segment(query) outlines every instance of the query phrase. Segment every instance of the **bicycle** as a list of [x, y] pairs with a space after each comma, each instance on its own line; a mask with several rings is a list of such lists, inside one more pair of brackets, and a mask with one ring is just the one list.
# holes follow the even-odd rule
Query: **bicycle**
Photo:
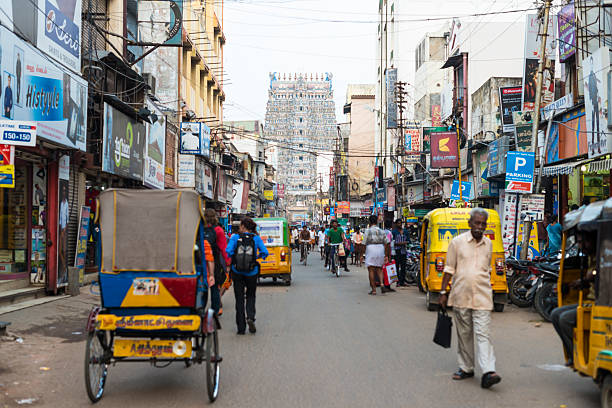
[[339, 243], [336, 243], [338, 244], [329, 244], [330, 246], [330, 250], [335, 247], [335, 250], [333, 250], [333, 255], [330, 263], [330, 267], [331, 273], [335, 275], [336, 277], [340, 277], [341, 272], [340, 271], [340, 263], [338, 251], [339, 246], [343, 244]]
[[303, 263], [305, 267], [307, 264], [308, 248], [307, 244], [308, 245], [307, 241], [303, 241], [301, 242], [300, 243], [300, 248], [301, 258], [300, 262], [304, 262]]

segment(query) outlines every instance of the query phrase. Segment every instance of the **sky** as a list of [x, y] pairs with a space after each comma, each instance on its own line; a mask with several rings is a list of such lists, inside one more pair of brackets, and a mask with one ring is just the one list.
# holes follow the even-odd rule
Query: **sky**
[[[224, 50], [224, 79], [226, 98], [224, 109], [224, 120], [264, 120], [270, 72], [313, 73], [331, 72], [333, 76], [333, 88], [338, 122], [343, 122], [342, 107], [344, 105], [347, 83], [376, 83], [376, 55], [378, 12], [378, 0], [224, 0], [223, 30], [227, 40]], [[394, 0], [402, 5], [404, 12], [409, 4], [410, 14], [396, 14], [397, 19], [410, 20], [443, 17], [463, 16], [474, 13], [491, 12], [529, 7], [534, 1], [520, 0]], [[401, 35], [402, 45], [412, 52], [417, 44], [427, 32], [439, 30], [446, 20], [414, 21]], [[500, 18], [514, 19], [512, 14]], [[492, 16], [485, 19], [499, 18]]]

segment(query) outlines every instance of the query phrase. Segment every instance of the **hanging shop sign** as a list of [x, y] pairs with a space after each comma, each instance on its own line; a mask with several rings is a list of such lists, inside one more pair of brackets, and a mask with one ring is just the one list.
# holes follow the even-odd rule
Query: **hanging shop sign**
[[163, 190], [165, 184], [164, 173], [166, 137], [166, 118], [160, 110], [148, 99], [145, 106], [158, 118], [154, 123], [146, 123], [146, 137], [144, 157], [143, 180], [143, 184], [149, 187]]
[[70, 203], [69, 191], [70, 169], [70, 156], [64, 155], [59, 158], [58, 181], [58, 195], [59, 209], [58, 220], [57, 243], [56, 247], [57, 253], [57, 288], [68, 285], [68, 269], [69, 265], [68, 258], [68, 228], [70, 217]]
[[422, 184], [407, 186], [406, 189], [405, 199], [408, 205], [419, 203], [423, 201], [423, 193], [424, 189]]
[[535, 154], [532, 152], [521, 152], [511, 151], [507, 153], [506, 172], [506, 192], [525, 193], [531, 193], [533, 188], [534, 169], [535, 161]]
[[81, 208], [79, 222], [79, 227], [78, 231], [75, 255], [75, 260], [74, 264], [77, 269], [83, 270], [85, 265], [87, 248], [87, 241], [89, 236], [90, 216], [91, 210], [89, 206], [82, 206]]
[[24, 146], [36, 146], [36, 122], [26, 121], [0, 120], [0, 143], [11, 145]]
[[541, 114], [542, 120], [547, 120], [556, 112], [554, 111], [560, 112], [573, 106], [573, 95], [574, 94], [570, 93], [557, 100], [541, 109]]
[[143, 153], [145, 141], [146, 129], [144, 125], [129, 117], [111, 106], [108, 103], [104, 103], [103, 155], [102, 170], [106, 172], [133, 179], [142, 180], [143, 176]]
[[397, 105], [395, 101], [395, 92], [397, 77], [397, 68], [389, 68], [385, 70], [386, 98], [387, 110], [386, 114], [387, 122], [387, 128], [397, 128]]
[[431, 122], [432, 126], [436, 127], [441, 125], [442, 122], [441, 117], [441, 105], [431, 105]]
[[377, 203], [377, 207], [383, 207], [387, 200], [387, 189], [384, 187], [377, 189], [376, 198]]
[[202, 149], [201, 142], [201, 123], [197, 122], [181, 122], [180, 127], [180, 148], [179, 150], [181, 154], [193, 154], [197, 155], [201, 154]]
[[420, 128], [420, 124], [407, 124], [405, 132], [405, 146], [406, 160], [406, 164], [416, 164], [420, 163], [421, 158], [422, 144]]
[[395, 211], [396, 201], [395, 187], [391, 186], [387, 186], [387, 203], [388, 211]]
[[183, 20], [183, 0], [167, 0], [145, 1], [142, 0], [138, 2], [138, 31], [142, 37], [143, 41], [158, 43], [162, 43], [167, 46], [174, 46], [181, 45]]
[[435, 132], [431, 134], [431, 168], [457, 168], [459, 165], [459, 161], [457, 141], [457, 134], [454, 132]]
[[[51, 58], [45, 56], [39, 51], [4, 27], [0, 25], [0, 43], [4, 52], [2, 53], [0, 86], [2, 111], [0, 119], [21, 122], [35, 122], [36, 132], [29, 136], [21, 129], [18, 134], [7, 135], [15, 142], [31, 146], [36, 143], [36, 137], [68, 147], [86, 151], [87, 99], [87, 82], [78, 75], [65, 69]], [[9, 143], [5, 138], [3, 143]], [[76, 71], [80, 71], [80, 58], [79, 67]], [[81, 15], [80, 8], [77, 14]]]
[[[524, 57], [523, 84], [523, 98], [522, 111], [533, 111], [535, 106], [536, 84], [537, 73], [540, 56], [540, 38], [539, 33], [540, 23], [537, 14], [529, 14], [526, 19]], [[549, 19], [548, 35], [546, 38], [545, 54], [547, 58], [548, 65], [544, 71], [542, 81], [541, 107], [545, 106], [554, 101], [554, 80], [555, 50], [553, 47], [556, 43], [556, 37], [557, 15], [551, 15]]]
[[12, 145], [0, 144], [0, 165], [9, 165], [14, 164], [15, 147]]
[[521, 110], [522, 96], [522, 86], [515, 86], [513, 87], [500, 87], [499, 90], [500, 104], [502, 116], [503, 133], [512, 133], [514, 130], [513, 113]]
[[584, 93], [586, 116], [586, 130], [588, 134], [588, 154], [589, 158], [595, 157], [612, 152], [612, 143], [608, 143], [607, 139], [608, 135], [607, 121], [605, 113], [608, 104], [607, 91], [607, 74], [610, 69], [609, 49], [606, 47], [601, 47], [583, 60]]
[[448, 128], [446, 127], [439, 126], [435, 126], [433, 127], [423, 127], [422, 133], [422, 140], [423, 152], [428, 153], [430, 152], [430, 143], [431, 133], [438, 132], [444, 132], [448, 130]]
[[575, 14], [575, 10], [573, 0], [570, 3], [560, 9], [557, 15], [558, 23], [558, 34], [559, 56], [559, 61], [563, 63], [573, 55], [576, 53], [576, 37]]
[[588, 134], [586, 131], [586, 124], [585, 107], [580, 108], [566, 113], [552, 123], [548, 137], [547, 148], [545, 154], [545, 162], [548, 164], [582, 155], [588, 154]]

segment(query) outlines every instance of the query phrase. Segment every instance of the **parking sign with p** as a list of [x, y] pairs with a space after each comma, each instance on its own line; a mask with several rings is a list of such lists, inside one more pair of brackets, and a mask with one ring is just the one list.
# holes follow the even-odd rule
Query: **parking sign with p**
[[535, 154], [532, 152], [523, 152], [511, 151], [507, 153], [506, 170], [506, 192], [523, 193], [531, 193], [533, 188], [533, 184], [535, 160]]

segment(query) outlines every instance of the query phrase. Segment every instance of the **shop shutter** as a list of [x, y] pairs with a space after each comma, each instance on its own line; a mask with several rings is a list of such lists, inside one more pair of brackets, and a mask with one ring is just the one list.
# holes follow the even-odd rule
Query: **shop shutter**
[[74, 266], [74, 262], [76, 250], [76, 244], [78, 232], [80, 212], [80, 208], [84, 203], [85, 188], [84, 175], [77, 170], [75, 166], [71, 163], [70, 170], [69, 193], [69, 220], [67, 230], [68, 230], [67, 257], [69, 266]]

